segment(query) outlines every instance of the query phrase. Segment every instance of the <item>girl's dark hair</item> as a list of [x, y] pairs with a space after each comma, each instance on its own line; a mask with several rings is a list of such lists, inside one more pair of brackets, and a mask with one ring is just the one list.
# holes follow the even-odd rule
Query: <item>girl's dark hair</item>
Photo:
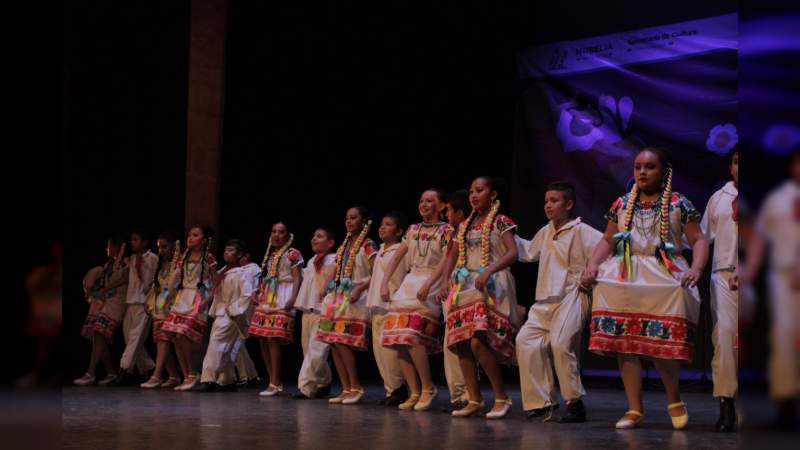
[[114, 234], [110, 236], [106, 239], [110, 242], [115, 245], [120, 245], [127, 242], [128, 236], [120, 234]]
[[502, 202], [506, 200], [506, 195], [508, 192], [508, 187], [507, 182], [503, 179], [498, 177], [494, 177], [483, 175], [476, 178], [477, 179], [483, 179], [489, 185], [491, 190], [497, 192], [497, 199]]
[[[201, 266], [200, 271], [200, 278], [198, 282], [198, 289], [203, 289], [203, 285], [205, 268], [205, 256], [210, 251], [209, 240], [214, 238], [214, 229], [208, 226], [194, 224], [188, 228], [187, 233], [195, 228], [200, 229], [203, 234], [203, 239], [201, 247], [201, 251], [200, 262]], [[185, 258], [181, 267], [181, 279], [179, 289], [183, 289], [183, 282], [185, 278], [185, 270], [190, 258]]]
[[167, 241], [170, 245], [174, 244], [175, 240], [174, 236], [169, 231], [165, 231], [161, 233], [158, 236], [157, 240], [163, 240]]
[[440, 202], [446, 203], [448, 201], [449, 195], [447, 192], [441, 189], [431, 187], [422, 192], [425, 192], [430, 191], [435, 192]]
[[403, 213], [399, 211], [390, 211], [384, 214], [384, 218], [389, 218], [393, 220], [398, 228], [403, 231], [407, 230], [408, 224], [408, 220], [407, 216]]
[[659, 160], [664, 168], [670, 167], [672, 164], [672, 158], [670, 152], [666, 148], [660, 147], [651, 146], [642, 148], [636, 153], [636, 156], [644, 152], [650, 152], [656, 155]]
[[359, 213], [359, 214], [362, 218], [362, 219], [365, 224], [368, 220], [372, 219], [371, 212], [366, 208], [365, 207], [356, 205], [357, 206], [352, 206], [347, 210], [352, 209], [356, 209]]
[[291, 228], [288, 223], [288, 222], [281, 220], [277, 220], [272, 223], [272, 227], [273, 226], [277, 224], [283, 224], [287, 231], [287, 233], [291, 233]]
[[248, 251], [247, 246], [245, 242], [239, 239], [231, 239], [227, 241], [225, 245], [226, 247], [231, 246], [235, 248], [240, 253], [245, 253]]
[[471, 211], [471, 207], [469, 203], [469, 193], [467, 189], [462, 189], [454, 192], [449, 196], [448, 203], [449, 207], [456, 211], [462, 211], [465, 218], [469, 215]]

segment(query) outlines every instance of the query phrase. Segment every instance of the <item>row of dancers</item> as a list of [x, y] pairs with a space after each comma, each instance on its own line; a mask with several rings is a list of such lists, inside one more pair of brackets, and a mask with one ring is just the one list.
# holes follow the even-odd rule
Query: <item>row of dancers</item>
[[[316, 229], [310, 241], [314, 255], [307, 261], [294, 246], [294, 236], [283, 221], [272, 225], [268, 248], [260, 265], [252, 262], [247, 244], [235, 238], [225, 242], [222, 265], [212, 253], [212, 231], [199, 225], [189, 228], [184, 248], [167, 233], [157, 237], [158, 255], [149, 251], [146, 233], [133, 231], [130, 241], [132, 255], [125, 259], [126, 243], [109, 240], [107, 264], [91, 270], [83, 281], [90, 307], [82, 332], [93, 344], [88, 372], [74, 382], [79, 385], [95, 384], [97, 366], [104, 365], [107, 375], [99, 384], [113, 384], [120, 379], [109, 354], [109, 342], [121, 322], [126, 344], [120, 363], [122, 373], [153, 371], [141, 388], [170, 387], [178, 391], [234, 389], [237, 376], [257, 377], [244, 344], [247, 338], [257, 338], [270, 381], [260, 396], [269, 397], [282, 394], [281, 350], [293, 341], [297, 312], [301, 312], [301, 341], [304, 358], [298, 375], [296, 399], [327, 397], [333, 379], [327, 356], [331, 353], [341, 390], [327, 402], [348, 405], [361, 402], [364, 394], [353, 352], [372, 349], [387, 394], [381, 403], [405, 410], [427, 411], [439, 394], [430, 371], [429, 356], [442, 351], [453, 417], [485, 416], [489, 420], [505, 417], [513, 405], [501, 377], [501, 364], [518, 364], [524, 413], [530, 418], [552, 421], [561, 396], [566, 405], [559, 422], [585, 422], [587, 416], [577, 354], [582, 330], [589, 320], [589, 351], [617, 358], [629, 407], [615, 427], [632, 428], [643, 422], [642, 359], [652, 360], [665, 386], [668, 414], [676, 430], [688, 426], [688, 411], [679, 394], [680, 361], [692, 361], [700, 304], [697, 285], [709, 256], [709, 241], [715, 241], [710, 292], [714, 323], [713, 394], [720, 402], [719, 432], [736, 430], [734, 399], [737, 389], [737, 243], [738, 149], [730, 157], [731, 180], [711, 197], [703, 217], [687, 198], [672, 189], [671, 156], [661, 148], [641, 149], [634, 158], [632, 189], [617, 199], [606, 214], [607, 228], [599, 232], [572, 214], [576, 199], [575, 187], [562, 181], [547, 185], [543, 208], [548, 221], [529, 241], [517, 236], [515, 221], [500, 212], [497, 180], [484, 176], [474, 179], [469, 188], [449, 195], [435, 188], [424, 191], [419, 200], [420, 223], [409, 224], [400, 212], [389, 212], [373, 225], [365, 208], [353, 207], [346, 210], [345, 233], [338, 246], [336, 232], [324, 227]], [[510, 266], [516, 262], [539, 262], [534, 303], [527, 312], [519, 305]], [[477, 381], [479, 365], [491, 384], [494, 403], [487, 409]], [[202, 345], [209, 320], [211, 327], [201, 367], [196, 366], [192, 353]], [[158, 349], [155, 364], [142, 345], [151, 332]], [[377, 225], [380, 246], [367, 235]], [[691, 266], [681, 254], [686, 249], [693, 251]], [[173, 361], [173, 349], [183, 380]]]

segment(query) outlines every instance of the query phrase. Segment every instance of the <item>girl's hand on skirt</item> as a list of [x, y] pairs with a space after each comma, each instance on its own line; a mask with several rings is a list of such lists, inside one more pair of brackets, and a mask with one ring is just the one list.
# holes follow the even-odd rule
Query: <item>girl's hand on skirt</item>
[[596, 280], [598, 271], [597, 267], [591, 267], [587, 266], [587, 267], [583, 272], [581, 276], [581, 280], [580, 282], [582, 287], [586, 289], [590, 289], [594, 285], [596, 284]]
[[475, 283], [474, 284], [476, 289], [480, 291], [483, 291], [487, 284], [488, 280], [491, 275], [488, 271], [484, 271], [475, 279]]
[[737, 291], [739, 286], [739, 283], [738, 268], [737, 268], [728, 280], [728, 286], [731, 291]]
[[440, 302], [442, 302], [446, 300], [448, 293], [446, 287], [443, 287], [439, 289], [435, 295], [435, 299]]
[[418, 301], [423, 302], [428, 298], [430, 289], [430, 284], [426, 283], [420, 287], [420, 288], [417, 293], [416, 297]]
[[390, 294], [389, 289], [387, 284], [383, 283], [382, 282], [380, 289], [380, 296], [383, 302], [390, 302]]
[[681, 281], [681, 285], [684, 287], [695, 287], [699, 281], [700, 275], [699, 271], [695, 269], [688, 269], [684, 274]]

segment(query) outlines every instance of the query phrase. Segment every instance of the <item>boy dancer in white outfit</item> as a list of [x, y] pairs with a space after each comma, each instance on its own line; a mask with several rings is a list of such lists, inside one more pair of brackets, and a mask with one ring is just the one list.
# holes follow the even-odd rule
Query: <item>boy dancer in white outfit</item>
[[567, 403], [565, 414], [561, 417], [560, 422], [586, 422], [586, 412], [581, 398], [586, 394], [581, 382], [576, 351], [582, 331], [590, 310], [589, 295], [580, 289], [580, 277], [602, 233], [581, 222], [580, 218], [573, 219], [570, 214], [575, 204], [575, 189], [568, 183], [558, 182], [549, 184], [546, 189], [544, 210], [549, 222], [529, 241], [516, 237], [519, 260], [525, 262], [539, 262], [535, 301], [529, 310], [528, 318], [516, 337], [516, 355], [519, 366], [523, 406], [528, 418], [541, 417], [548, 422], [558, 405], [553, 369], [558, 380], [562, 397]]
[[203, 367], [201, 377], [201, 384], [196, 390], [201, 391], [221, 391], [236, 390], [234, 367], [235, 359], [230, 356], [240, 336], [240, 330], [234, 318], [245, 315], [250, 306], [253, 289], [252, 283], [247, 280], [243, 268], [239, 266], [242, 254], [246, 248], [242, 241], [234, 239], [227, 242], [224, 251], [224, 258], [226, 265], [215, 276], [213, 302], [208, 315], [214, 318], [207, 349], [203, 362]]

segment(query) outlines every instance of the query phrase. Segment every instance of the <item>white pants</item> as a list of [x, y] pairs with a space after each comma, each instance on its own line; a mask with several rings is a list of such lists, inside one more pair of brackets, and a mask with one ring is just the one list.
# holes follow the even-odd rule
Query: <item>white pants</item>
[[712, 319], [714, 324], [712, 331], [712, 341], [714, 348], [714, 354], [711, 364], [713, 383], [713, 396], [717, 398], [724, 397], [733, 398], [736, 394], [738, 386], [737, 367], [737, 352], [735, 344], [738, 327], [738, 292], [729, 290], [728, 281], [732, 274], [730, 271], [712, 272], [710, 290]]
[[800, 291], [792, 290], [790, 285], [791, 275], [788, 271], [775, 273], [770, 271], [768, 279], [770, 299], [770, 312], [772, 323], [770, 332], [771, 352], [769, 359], [769, 371], [770, 393], [775, 400], [782, 400], [799, 397], [800, 393], [800, 341]]
[[238, 326], [227, 316], [215, 317], [210, 334], [208, 345], [203, 362], [202, 367], [201, 382], [216, 382], [222, 385], [228, 385], [235, 382], [234, 361], [231, 354], [240, 336]]
[[247, 381], [255, 379], [258, 377], [258, 372], [245, 346], [246, 339], [240, 336], [237, 338], [237, 342], [234, 346], [234, 349], [231, 355], [231, 359], [235, 361], [236, 368], [239, 377], [239, 381]]
[[589, 309], [588, 297], [574, 288], [559, 301], [536, 302], [530, 309], [527, 320], [520, 330], [516, 338], [516, 354], [519, 366], [523, 406], [525, 411], [558, 404], [553, 368], [558, 379], [562, 397], [566, 401], [578, 400], [585, 395], [580, 376], [576, 351]]
[[396, 390], [402, 388], [405, 382], [399, 360], [398, 354], [396, 349], [382, 346], [382, 334], [384, 326], [384, 321], [387, 313], [382, 311], [373, 313], [371, 318], [372, 334], [372, 344], [374, 356], [381, 376], [383, 381], [387, 397]]
[[[444, 357], [444, 371], [450, 395], [451, 404], [458, 401], [469, 401], [464, 377], [460, 365], [458, 355], [452, 350], [448, 346], [444, 345], [443, 351]], [[447, 328], [445, 325], [444, 342], [447, 342]]]
[[123, 321], [123, 333], [126, 346], [120, 361], [120, 368], [126, 371], [131, 371], [135, 365], [139, 373], [144, 374], [148, 371], [153, 370], [155, 366], [154, 362], [147, 353], [144, 347], [147, 338], [151, 331], [150, 318], [146, 311], [145, 304], [127, 304], [125, 314]]
[[332, 382], [332, 372], [328, 362], [328, 356], [330, 349], [329, 344], [321, 341], [316, 338], [320, 317], [318, 313], [310, 312], [303, 312], [302, 317], [301, 343], [303, 351], [304, 357], [298, 376], [298, 389], [305, 395], [312, 398], [316, 393], [318, 389], [328, 385]]

